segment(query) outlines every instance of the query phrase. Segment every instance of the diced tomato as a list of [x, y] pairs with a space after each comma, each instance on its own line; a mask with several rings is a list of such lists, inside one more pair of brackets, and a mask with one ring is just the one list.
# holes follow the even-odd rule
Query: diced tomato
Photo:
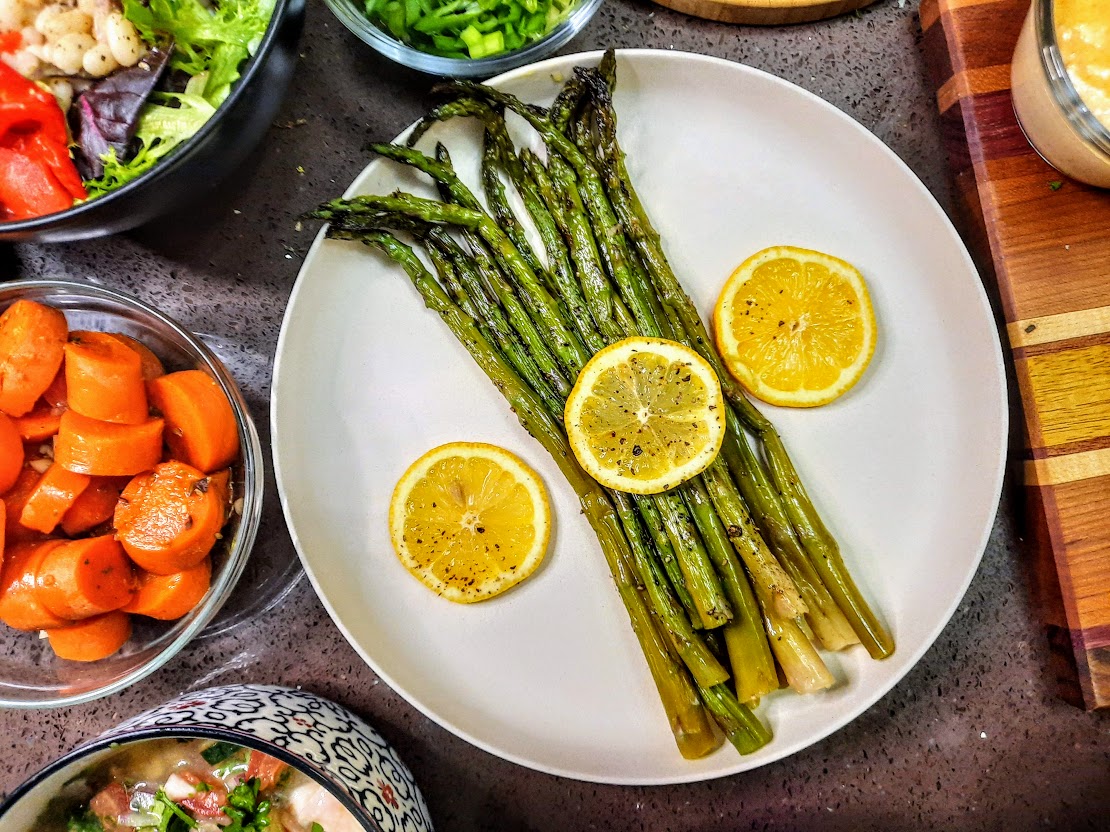
[[251, 750], [249, 759], [246, 779], [258, 778], [260, 782], [260, 790], [266, 790], [273, 787], [282, 773], [287, 767], [286, 763], [256, 750]]
[[196, 819], [200, 820], [227, 817], [222, 813], [222, 808], [227, 802], [227, 792], [214, 790], [199, 792], [193, 796], [177, 802], [179, 806], [187, 811]]
[[130, 799], [124, 785], [114, 782], [104, 788], [91, 799], [89, 806], [92, 813], [101, 820], [106, 829], [112, 829], [121, 817], [130, 812]]
[[22, 37], [19, 31], [5, 31], [0, 33], [0, 53], [11, 53], [17, 51], [22, 45]]

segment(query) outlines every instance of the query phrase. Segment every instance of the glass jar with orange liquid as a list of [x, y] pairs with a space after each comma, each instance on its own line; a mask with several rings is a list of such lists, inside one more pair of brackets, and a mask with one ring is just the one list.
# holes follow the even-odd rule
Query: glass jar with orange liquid
[[1110, 188], [1110, 0], [1034, 0], [1019, 38], [1012, 65], [1012, 89], [1014, 106], [1019, 123], [1035, 149], [1054, 167], [1073, 178], [1099, 187]]

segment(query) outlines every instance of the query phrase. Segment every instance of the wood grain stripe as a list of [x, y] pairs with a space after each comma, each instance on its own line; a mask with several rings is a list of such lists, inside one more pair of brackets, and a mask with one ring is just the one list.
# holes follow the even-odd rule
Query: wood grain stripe
[[1011, 346], [1015, 348], [1025, 347], [1110, 332], [1110, 306], [1099, 307], [1026, 319], [1008, 324], [1007, 330]]
[[1110, 648], [1110, 625], [1102, 625], [1093, 627], [1080, 631], [1080, 636], [1088, 649], [1105, 648]]
[[981, 5], [1000, 4], [1009, 2], [1009, 0], [939, 0], [938, 4], [938, 8], [941, 14], [952, 13], [958, 9]]
[[1024, 465], [1025, 484], [1038, 487], [1054, 485], [1102, 476], [1110, 475], [1110, 448], [1026, 461]]
[[1094, 345], [1084, 348], [1034, 356], [1017, 362], [1025, 372], [1028, 383], [1025, 399], [1026, 408], [1034, 410], [1039, 417], [1040, 444], [1046, 447], [1110, 436], [1110, 345]]
[[922, 29], [927, 30], [937, 21], [942, 14], [949, 14], [960, 8], [1001, 2], [1005, 0], [935, 0], [935, 2], [923, 2], [920, 11]]
[[938, 108], [942, 114], [962, 99], [973, 96], [1009, 90], [1011, 81], [1009, 64], [1005, 64], [965, 70], [954, 75], [938, 90], [937, 96]]

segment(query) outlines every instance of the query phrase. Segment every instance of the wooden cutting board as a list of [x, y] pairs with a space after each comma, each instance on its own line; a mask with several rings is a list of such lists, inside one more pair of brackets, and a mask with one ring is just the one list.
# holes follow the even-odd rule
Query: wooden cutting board
[[683, 13], [707, 19], [738, 24], [765, 25], [792, 24], [818, 20], [853, 11], [872, 4], [876, 0], [654, 0], [659, 4]]
[[956, 183], [969, 211], [968, 235], [984, 263], [992, 263], [1024, 414], [1024, 481], [1028, 504], [1028, 535], [1049, 638], [1057, 658], [1066, 658], [1069, 672], [1057, 674], [1063, 696], [1092, 709], [1110, 707], [1110, 192], [1084, 187], [1054, 170], [1032, 150], [1015, 120], [1010, 94], [1010, 60], [1030, 0], [922, 0], [920, 14], [926, 58], [936, 84], [944, 137]]

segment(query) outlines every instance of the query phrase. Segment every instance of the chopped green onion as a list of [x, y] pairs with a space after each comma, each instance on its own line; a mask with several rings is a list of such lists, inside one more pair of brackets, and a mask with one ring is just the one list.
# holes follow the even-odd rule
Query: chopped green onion
[[[431, 34], [457, 28], [465, 27], [483, 14], [482, 9], [476, 9], [472, 11], [466, 11], [441, 17], [431, 16], [422, 18], [413, 28], [418, 32]], [[456, 45], [458, 34], [456, 33]]]
[[477, 59], [519, 49], [544, 37], [563, 22], [579, 0], [363, 0], [364, 15], [373, 23], [400, 41], [424, 52], [447, 57]]
[[489, 32], [498, 27], [499, 21], [495, 18], [483, 12], [483, 15], [471, 24], [480, 32], [484, 34]]
[[508, 12], [497, 18], [499, 23], [505, 25], [514, 23], [518, 22], [522, 16], [522, 8], [519, 4], [513, 3], [510, 7]]
[[459, 33], [461, 39], [466, 45], [471, 52], [473, 58], [473, 51], [480, 48], [482, 43], [483, 37], [481, 33], [473, 25], [469, 25]]

